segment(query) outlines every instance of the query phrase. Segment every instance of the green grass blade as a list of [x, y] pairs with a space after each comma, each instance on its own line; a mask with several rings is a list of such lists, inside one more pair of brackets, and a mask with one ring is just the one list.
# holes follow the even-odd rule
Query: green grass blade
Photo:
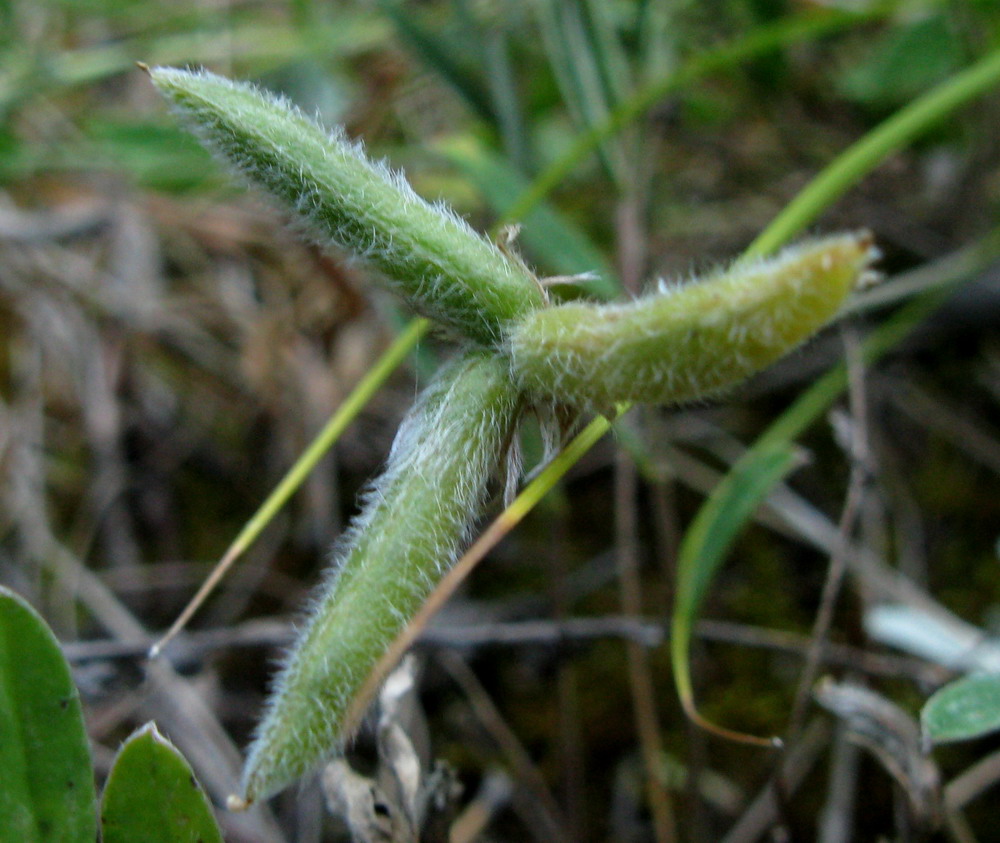
[[734, 540], [763, 499], [779, 484], [798, 462], [795, 451], [790, 445], [776, 444], [759, 451], [753, 460], [743, 461], [714, 489], [687, 530], [679, 550], [676, 593], [671, 628], [671, 653], [675, 683], [684, 708], [692, 717], [696, 716], [694, 705], [689, 658], [691, 636], [706, 595]]
[[190, 766], [178, 750], [158, 732], [154, 724], [149, 723], [131, 735], [119, 751], [109, 774], [102, 799], [101, 815], [102, 843], [222, 843], [222, 837], [207, 798], [195, 779]]
[[764, 255], [782, 246], [816, 220], [823, 211], [891, 154], [901, 149], [923, 132], [960, 106], [1000, 84], [1000, 49], [997, 49], [975, 64], [947, 80], [896, 113], [844, 152], [789, 203], [747, 250], [746, 257]]
[[419, 318], [411, 321], [365, 375], [238, 534], [212, 573], [160, 641], [151, 648], [150, 655], [154, 658], [163, 648], [186, 624], [229, 569], [252, 544], [308, 476], [385, 381], [431, 327], [426, 319]]
[[410, 8], [405, 10], [394, 0], [379, 0], [379, 6], [394, 25], [400, 37], [420, 59], [424, 65], [438, 73], [459, 95], [479, 117], [491, 125], [497, 125], [498, 119], [487, 88], [481, 79], [462, 58], [455, 46], [442, 36], [419, 24]]
[[31, 56], [7, 56], [7, 72], [0, 80], [0, 114], [26, 97], [45, 91], [62, 90], [96, 83], [120, 73], [133, 71], [137, 59], [152, 65], [204, 64], [220, 60], [237, 60], [249, 63], [259, 70], [308, 55], [329, 56], [350, 56], [368, 50], [385, 39], [389, 28], [368, 15], [340, 18], [336, 25], [326, 25], [309, 30], [278, 24], [247, 23], [221, 32], [203, 29], [153, 38], [143, 36], [112, 44], [65, 51], [49, 57], [42, 71]]
[[[613, 269], [584, 233], [554, 208], [541, 201], [524, 219], [519, 238], [553, 273], [568, 276], [592, 271], [599, 277], [578, 283], [578, 289], [597, 298], [608, 299], [619, 295], [621, 287]], [[437, 149], [471, 181], [475, 184], [491, 207], [502, 216], [527, 187], [527, 180], [500, 157], [483, 146], [462, 137], [439, 145]]]
[[583, 132], [567, 151], [534, 180], [530, 188], [508, 209], [503, 222], [519, 221], [572, 172], [574, 168], [596, 150], [608, 139], [618, 134], [664, 97], [712, 73], [727, 69], [783, 46], [820, 37], [886, 15], [885, 9], [862, 13], [833, 12], [798, 16], [767, 26], [763, 26], [740, 38], [714, 49], [707, 50], [682, 63], [678, 69], [642, 87], [619, 105], [601, 122]]
[[656, 2], [642, 3], [638, 13], [637, 27], [639, 40], [636, 76], [643, 86], [658, 79], [666, 78], [675, 67], [678, 59], [677, 44], [679, 40], [675, 25], [682, 7]]
[[[724, 553], [733, 536], [742, 528], [753, 512], [753, 506], [738, 507], [726, 502], [750, 483], [761, 500], [781, 479], [782, 456], [790, 453], [792, 441], [828, 409], [847, 387], [847, 368], [842, 364], [828, 372], [798, 397], [794, 403], [774, 421], [734, 466], [698, 511], [682, 542], [675, 599], [671, 645], [675, 683], [686, 710], [695, 717], [688, 657], [691, 633], [700, 605], [723, 560], [718, 554]], [[941, 304], [954, 287], [949, 285], [915, 299], [878, 327], [862, 344], [861, 358], [871, 364], [894, 347]], [[719, 532], [719, 538], [707, 535], [712, 530]]]
[[231, 549], [241, 554], [255, 541], [259, 534], [307, 477], [386, 380], [430, 328], [430, 323], [423, 318], [413, 319], [368, 371], [283, 478], [234, 541]]
[[974, 739], [1000, 730], [1000, 674], [985, 674], [969, 676], [945, 685], [929, 698], [921, 712], [921, 720], [924, 736], [934, 743], [954, 742]]
[[621, 101], [633, 87], [632, 73], [626, 52], [614, 20], [615, 15], [611, 5], [603, 0], [586, 0], [585, 4], [587, 21], [593, 37], [593, 56], [604, 84], [608, 102], [615, 105]]
[[[549, 62], [564, 102], [572, 118], [581, 129], [588, 130], [606, 121], [610, 106], [604, 81], [601, 76], [597, 50], [584, 23], [581, 9], [574, 4], [553, 0], [535, 0], [534, 4]], [[621, 181], [621, 160], [616, 147], [611, 142], [613, 135], [600, 138], [595, 147], [606, 170], [613, 179]]]
[[30, 605], [16, 594], [0, 586], [0, 843], [41, 843], [45, 841], [64, 843], [93, 843], [96, 835], [95, 795], [88, 745], [78, 693], [54, 635]]
[[511, 40], [506, 29], [497, 27], [494, 31], [487, 32], [484, 37], [483, 57], [497, 121], [497, 128], [503, 143], [503, 149], [515, 166], [523, 170], [529, 169], [531, 160], [531, 145], [526, 126], [525, 116], [510, 49]]

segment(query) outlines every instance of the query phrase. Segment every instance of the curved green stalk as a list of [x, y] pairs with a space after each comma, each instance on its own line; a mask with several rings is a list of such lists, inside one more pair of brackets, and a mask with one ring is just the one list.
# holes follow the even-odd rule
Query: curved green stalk
[[455, 559], [456, 552], [480, 510], [487, 480], [516, 426], [520, 403], [505, 364], [493, 355], [470, 352], [451, 364], [424, 393], [400, 427], [385, 471], [368, 492], [363, 509], [341, 541], [336, 563], [314, 602], [305, 629], [279, 675], [244, 770], [245, 798], [251, 801], [269, 796], [309, 771], [350, 737], [343, 733], [343, 714], [373, 666], [414, 614]]
[[741, 37], [688, 59], [676, 70], [642, 87], [616, 107], [608, 116], [579, 135], [566, 152], [545, 169], [504, 213], [500, 224], [518, 221], [530, 212], [589, 155], [668, 95], [711, 73], [734, 67], [770, 51], [795, 42], [819, 37], [856, 24], [886, 16], [894, 8], [894, 4], [884, 4], [865, 12], [824, 11], [780, 20], [772, 25], [758, 27]]
[[150, 77], [201, 141], [241, 174], [289, 206], [321, 242], [333, 244], [368, 262], [383, 274], [388, 285], [420, 313], [481, 343], [492, 344], [500, 338], [503, 326], [545, 303], [541, 288], [525, 265], [472, 230], [462, 219], [442, 205], [432, 205], [418, 196], [401, 175], [367, 159], [360, 146], [347, 140], [341, 132], [327, 133], [284, 100], [266, 96], [252, 87], [204, 72], [195, 73], [171, 68], [151, 68]]
[[301, 454], [238, 534], [213, 570], [164, 635], [150, 648], [149, 656], [154, 659], [163, 649], [186, 625], [233, 565], [253, 543], [304, 481], [370, 399], [429, 329], [430, 323], [421, 317], [412, 320], [368, 371]]
[[953, 76], [896, 113], [842, 153], [800, 192], [756, 239], [746, 251], [745, 257], [765, 255], [779, 248], [806, 228], [826, 209], [890, 155], [906, 146], [913, 139], [960, 106], [1000, 84], [1000, 48], [965, 70]]

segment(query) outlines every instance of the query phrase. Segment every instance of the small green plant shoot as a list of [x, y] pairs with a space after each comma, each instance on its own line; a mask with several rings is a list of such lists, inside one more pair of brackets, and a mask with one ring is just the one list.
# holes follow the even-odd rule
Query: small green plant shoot
[[367, 160], [360, 147], [338, 132], [328, 133], [284, 101], [207, 73], [154, 67], [150, 77], [189, 128], [230, 167], [289, 207], [317, 240], [363, 260], [415, 311], [435, 321], [464, 345], [420, 396], [399, 430], [384, 472], [365, 495], [362, 510], [337, 546], [334, 564], [310, 607], [302, 633], [279, 672], [244, 771], [244, 798], [251, 802], [278, 792], [339, 750], [350, 737], [347, 712], [369, 674], [456, 559], [482, 509], [490, 478], [514, 445], [520, 420], [530, 411], [549, 419], [594, 410], [607, 414], [626, 402], [677, 403], [715, 395], [771, 364], [835, 318], [853, 289], [869, 280], [876, 251], [867, 233], [848, 233], [801, 243], [772, 258], [743, 261], [724, 271], [658, 290], [629, 303], [604, 305], [581, 301], [552, 305], [545, 285], [507, 245], [502, 248], [476, 233], [450, 209], [420, 199], [400, 175]]

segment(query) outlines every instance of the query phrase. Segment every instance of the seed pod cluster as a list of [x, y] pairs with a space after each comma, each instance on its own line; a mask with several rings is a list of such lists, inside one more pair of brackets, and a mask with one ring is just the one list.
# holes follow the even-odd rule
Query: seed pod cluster
[[739, 263], [726, 271], [625, 304], [572, 303], [549, 308], [540, 286], [524, 264], [471, 230], [454, 212], [419, 198], [401, 176], [370, 160], [340, 133], [327, 133], [284, 101], [210, 74], [155, 68], [149, 75], [198, 137], [235, 170], [291, 207], [321, 241], [332, 243], [377, 267], [393, 289], [416, 309], [473, 342], [479, 350], [464, 352], [422, 393], [398, 433], [385, 471], [364, 498], [362, 509], [337, 547], [333, 565], [312, 603], [302, 634], [282, 666], [244, 770], [245, 797], [252, 802], [278, 791], [337, 751], [346, 739], [344, 718], [368, 675], [453, 562], [481, 508], [488, 480], [513, 436], [525, 405], [607, 411], [620, 402], [676, 403], [714, 394], [774, 362], [833, 318], [854, 287], [868, 277], [875, 250], [867, 233], [841, 235], [805, 242], [769, 260]]

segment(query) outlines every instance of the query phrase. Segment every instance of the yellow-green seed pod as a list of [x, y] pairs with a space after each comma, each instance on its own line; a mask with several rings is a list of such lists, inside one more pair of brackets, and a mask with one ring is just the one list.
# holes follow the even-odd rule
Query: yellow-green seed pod
[[312, 770], [342, 747], [346, 738], [344, 716], [374, 666], [453, 563], [457, 550], [480, 511], [488, 480], [516, 426], [521, 402], [505, 361], [496, 355], [470, 352], [445, 369], [425, 391], [401, 425], [384, 472], [366, 495], [363, 509], [340, 542], [333, 569], [312, 604], [304, 629], [281, 669], [244, 770], [244, 794], [248, 802], [266, 798]]
[[517, 324], [510, 333], [508, 347], [515, 376], [526, 390], [543, 397], [605, 410], [622, 401], [668, 404], [692, 400], [719, 392], [761, 370], [808, 338], [836, 315], [849, 293], [868, 275], [871, 262], [877, 255], [868, 232], [838, 235], [799, 244], [770, 259], [736, 264], [729, 270], [689, 284], [663, 289], [658, 293], [624, 304], [573, 303], [533, 312]]

